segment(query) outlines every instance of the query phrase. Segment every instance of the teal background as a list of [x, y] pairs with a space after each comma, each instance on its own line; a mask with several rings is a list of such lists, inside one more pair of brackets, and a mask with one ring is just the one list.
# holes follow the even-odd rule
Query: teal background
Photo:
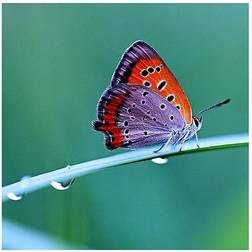
[[[160, 54], [173, 71], [189, 98], [194, 112], [225, 98], [231, 98], [232, 102], [227, 106], [205, 114], [203, 127], [198, 136], [201, 137], [248, 132], [248, 4], [3, 4], [3, 185], [15, 182], [25, 175], [35, 175], [73, 164], [119, 153], [127, 150], [106, 151], [102, 134], [93, 130], [90, 122], [96, 118], [96, 104], [101, 94], [109, 84], [111, 76], [124, 50], [135, 40], [141, 39], [151, 44]], [[62, 239], [72, 248], [115, 249], [248, 249], [248, 149], [244, 147], [172, 157], [166, 165], [158, 165], [148, 161], [106, 169], [97, 173], [78, 178], [70, 189], [63, 192], [49, 188], [26, 195], [21, 201], [3, 203], [3, 217]]]

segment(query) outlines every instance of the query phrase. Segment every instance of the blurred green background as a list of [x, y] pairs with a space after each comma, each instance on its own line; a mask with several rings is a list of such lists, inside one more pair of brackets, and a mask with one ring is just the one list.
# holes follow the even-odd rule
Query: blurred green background
[[[127, 150], [106, 151], [102, 134], [93, 130], [90, 122], [96, 118], [96, 104], [101, 94], [109, 84], [111, 76], [124, 50], [133, 42], [140, 39], [150, 43], [160, 54], [170, 67], [188, 95], [194, 112], [225, 98], [231, 98], [232, 102], [223, 108], [207, 113], [199, 137], [248, 132], [248, 4], [3, 4], [3, 185], [15, 182], [25, 175], [35, 175], [73, 164], [119, 153]], [[49, 188], [26, 195], [21, 201], [3, 203], [3, 217], [29, 228], [35, 229], [63, 240], [72, 248], [111, 249], [248, 249], [248, 149], [244, 147], [173, 157], [164, 165], [158, 165], [148, 161], [107, 169], [78, 179], [70, 189], [63, 192]]]

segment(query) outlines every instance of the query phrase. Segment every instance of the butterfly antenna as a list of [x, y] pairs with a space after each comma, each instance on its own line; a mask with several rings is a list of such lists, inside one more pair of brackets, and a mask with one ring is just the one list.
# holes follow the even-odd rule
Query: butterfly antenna
[[197, 116], [201, 114], [214, 108], [219, 107], [230, 102], [230, 99], [227, 99], [223, 101], [214, 105], [210, 106], [205, 109], [204, 109], [197, 113]]

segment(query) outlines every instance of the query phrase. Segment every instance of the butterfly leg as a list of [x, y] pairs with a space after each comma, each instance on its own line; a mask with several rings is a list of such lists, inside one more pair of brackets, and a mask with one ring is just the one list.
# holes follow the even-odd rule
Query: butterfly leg
[[200, 148], [198, 137], [197, 132], [195, 132], [196, 143], [198, 148]]
[[172, 137], [172, 135], [165, 143], [161, 145], [161, 147], [157, 150], [154, 151], [154, 153], [158, 153], [159, 152], [163, 149], [168, 146], [171, 141]]
[[182, 143], [181, 142], [181, 146], [179, 150], [180, 151], [182, 151], [183, 146], [185, 142], [184, 139]]
[[188, 136], [190, 132], [188, 131], [184, 136], [182, 141], [181, 144], [180, 151], [182, 151], [183, 146], [185, 142], [186, 141]]

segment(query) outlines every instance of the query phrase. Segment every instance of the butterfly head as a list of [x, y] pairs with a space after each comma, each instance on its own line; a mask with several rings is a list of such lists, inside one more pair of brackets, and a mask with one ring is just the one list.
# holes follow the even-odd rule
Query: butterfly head
[[192, 119], [193, 119], [192, 122], [192, 126], [196, 132], [200, 130], [202, 126], [203, 120], [203, 116], [201, 115], [196, 115], [198, 116], [193, 116]]

